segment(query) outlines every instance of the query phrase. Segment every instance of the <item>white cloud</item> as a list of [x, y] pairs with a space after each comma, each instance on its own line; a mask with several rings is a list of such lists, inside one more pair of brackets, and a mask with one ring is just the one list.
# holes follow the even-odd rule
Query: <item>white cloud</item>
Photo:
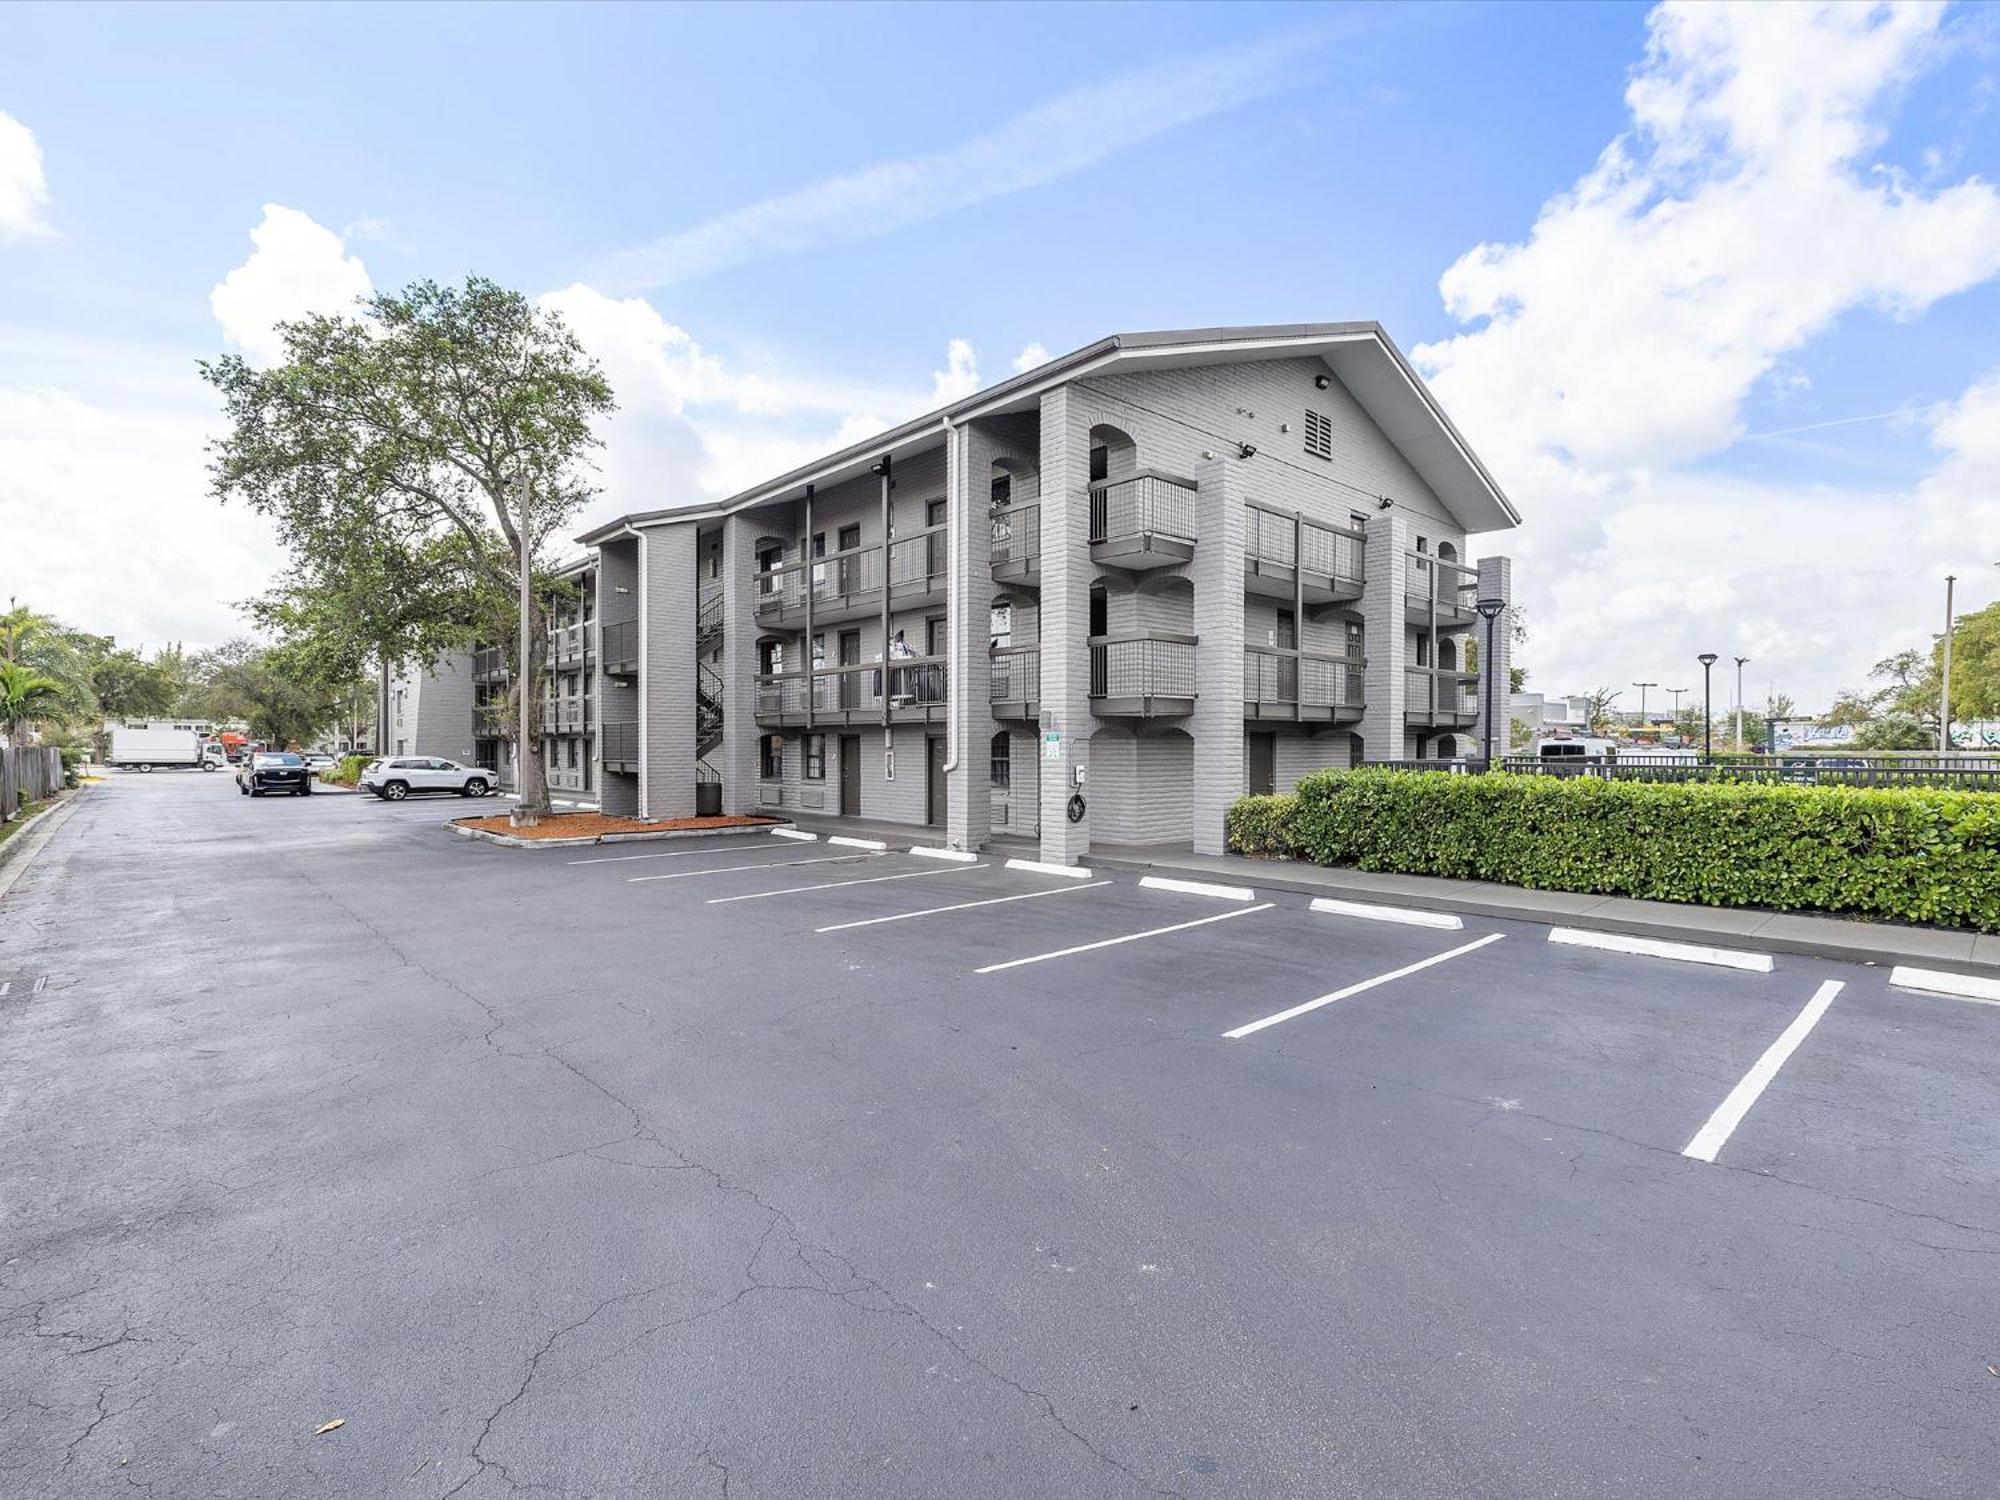
[[971, 394], [980, 388], [981, 382], [975, 349], [967, 339], [953, 337], [947, 345], [947, 369], [932, 372], [933, 382], [931, 400], [932, 406], [942, 406]]
[[1107, 78], [1043, 102], [946, 151], [880, 163], [734, 209], [698, 225], [607, 258], [589, 279], [618, 290], [665, 286], [759, 260], [881, 236], [968, 206], [1052, 182], [1188, 123], [1237, 108], [1303, 82], [1307, 62], [1336, 38], [1371, 22], [1343, 20], [1171, 59]]
[[1017, 374], [1024, 373], [1049, 361], [1051, 356], [1048, 350], [1038, 342], [1029, 342], [1016, 356], [1012, 362], [1012, 370]]
[[[104, 404], [60, 390], [0, 387], [0, 532], [7, 536], [10, 585], [27, 602], [91, 631], [115, 634], [122, 643], [156, 645], [173, 638], [206, 645], [245, 631], [233, 604], [262, 590], [284, 559], [267, 523], [242, 507], [220, 508], [207, 493], [203, 441], [213, 422], [205, 392], [184, 365], [180, 401]], [[51, 517], [88, 518], [88, 524], [50, 524]]]
[[210, 306], [227, 339], [266, 362], [281, 359], [284, 350], [274, 325], [309, 314], [347, 311], [373, 288], [361, 259], [348, 254], [342, 238], [299, 210], [266, 203], [261, 221], [250, 233], [254, 249], [246, 262], [234, 269], [211, 291]]
[[30, 238], [54, 233], [43, 215], [49, 197], [40, 146], [32, 130], [5, 112], [0, 112], [0, 240]]
[[[1907, 525], [1912, 486], [1884, 496], [1722, 480], [1688, 470], [1742, 437], [1744, 404], [1756, 390], [1798, 386], [1784, 361], [1859, 308], [1915, 320], [1940, 299], [2000, 274], [2000, 191], [1975, 177], [1926, 191], [1875, 161], [1890, 106], [1938, 53], [1939, 9], [1920, 5], [1734, 6], [1672, 3], [1651, 13], [1647, 53], [1625, 91], [1633, 124], [1573, 187], [1546, 202], [1525, 242], [1477, 245], [1446, 271], [1439, 286], [1448, 311], [1474, 329], [1414, 351], [1442, 400], [1528, 514], [1531, 530], [1498, 545], [1516, 553], [1535, 635], [1528, 655], [1542, 689], [1654, 676], [1701, 649], [1746, 651], [1801, 701], [1822, 699], [1867, 660], [1875, 623], [1912, 623], [1930, 577]], [[1960, 451], [1941, 425], [1940, 446]]]

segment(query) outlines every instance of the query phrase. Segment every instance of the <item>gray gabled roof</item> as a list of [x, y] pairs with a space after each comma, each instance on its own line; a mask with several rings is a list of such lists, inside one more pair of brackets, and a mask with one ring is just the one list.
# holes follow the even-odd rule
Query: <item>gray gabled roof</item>
[[724, 499], [629, 514], [578, 537], [589, 546], [627, 529], [663, 522], [715, 517], [781, 499], [811, 483], [824, 485], [851, 477], [887, 454], [930, 443], [948, 424], [1022, 407], [1045, 391], [1083, 372], [1105, 368], [1160, 368], [1319, 353], [1444, 503], [1472, 531], [1501, 530], [1520, 524], [1519, 514], [1379, 322], [1262, 325], [1119, 333], [1099, 340]]

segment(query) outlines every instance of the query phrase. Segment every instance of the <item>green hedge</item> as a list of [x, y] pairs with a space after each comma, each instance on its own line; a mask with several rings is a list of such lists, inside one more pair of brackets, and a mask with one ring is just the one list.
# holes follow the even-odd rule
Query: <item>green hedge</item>
[[325, 784], [350, 787], [355, 786], [361, 773], [375, 757], [368, 755], [348, 755], [339, 759], [336, 765], [320, 772], [316, 779]]
[[1494, 773], [1482, 776], [1361, 770], [1317, 773], [1302, 780], [1294, 796], [1241, 798], [1228, 815], [1228, 842], [1239, 852], [1391, 872], [1487, 880], [1519, 886], [1702, 904], [1853, 913], [1895, 920], [2000, 931], [2000, 795], [1940, 790], [1716, 783], [1657, 783]]

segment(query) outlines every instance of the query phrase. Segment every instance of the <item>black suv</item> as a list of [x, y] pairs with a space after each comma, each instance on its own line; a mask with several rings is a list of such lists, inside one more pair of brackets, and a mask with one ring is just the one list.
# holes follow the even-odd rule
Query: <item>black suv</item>
[[310, 795], [312, 791], [312, 774], [301, 755], [289, 752], [258, 752], [247, 757], [237, 770], [239, 792], [248, 796], [259, 796], [269, 793], [284, 792], [296, 795]]

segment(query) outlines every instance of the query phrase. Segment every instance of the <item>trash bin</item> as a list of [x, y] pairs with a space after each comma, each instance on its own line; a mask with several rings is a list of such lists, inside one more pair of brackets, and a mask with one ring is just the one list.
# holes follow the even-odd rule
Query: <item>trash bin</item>
[[698, 781], [696, 789], [696, 816], [709, 817], [721, 816], [722, 808], [722, 789], [719, 781]]

